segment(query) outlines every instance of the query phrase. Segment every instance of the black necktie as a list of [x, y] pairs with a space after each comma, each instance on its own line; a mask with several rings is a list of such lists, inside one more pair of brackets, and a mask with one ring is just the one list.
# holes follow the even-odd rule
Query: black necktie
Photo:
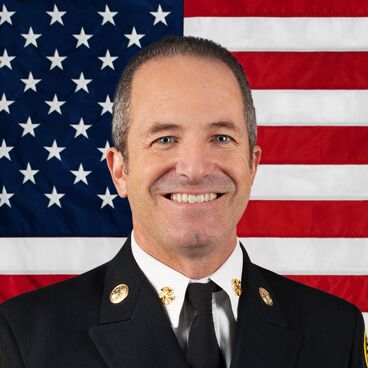
[[218, 286], [211, 281], [207, 284], [197, 283], [192, 283], [187, 286], [186, 298], [196, 311], [196, 314], [192, 323], [189, 335], [188, 352], [188, 360], [192, 368], [225, 368], [226, 365], [217, 341], [214, 328], [212, 312], [212, 293], [221, 289]]

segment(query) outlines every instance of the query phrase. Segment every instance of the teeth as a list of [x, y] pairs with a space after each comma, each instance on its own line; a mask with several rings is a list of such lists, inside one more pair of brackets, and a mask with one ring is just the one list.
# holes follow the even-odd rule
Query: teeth
[[178, 194], [171, 194], [171, 200], [181, 203], [201, 203], [211, 201], [217, 198], [218, 197], [216, 193], [210, 193], [202, 194], [198, 195], [177, 193]]

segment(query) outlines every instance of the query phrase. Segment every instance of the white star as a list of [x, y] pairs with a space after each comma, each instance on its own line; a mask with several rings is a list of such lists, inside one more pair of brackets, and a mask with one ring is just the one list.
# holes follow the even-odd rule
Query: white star
[[55, 111], [55, 112], [59, 112], [57, 113], [62, 114], [61, 111], [60, 107], [64, 104], [65, 104], [65, 101], [59, 101], [56, 94], [55, 93], [53, 100], [51, 101], [45, 101], [50, 107], [48, 114], [50, 114]]
[[144, 34], [137, 34], [135, 27], [132, 28], [132, 33], [130, 34], [124, 34], [125, 37], [129, 39], [129, 42], [127, 48], [128, 48], [134, 44], [141, 48], [140, 39], [144, 37], [146, 35]]
[[47, 147], [47, 146], [44, 147], [49, 153], [47, 160], [49, 160], [54, 157], [61, 161], [61, 158], [60, 153], [66, 148], [64, 147], [58, 147], [55, 139], [51, 147]]
[[13, 193], [7, 193], [6, 189], [3, 185], [2, 189], [2, 193], [0, 195], [0, 207], [1, 207], [6, 204], [7, 205], [10, 207], [11, 207], [9, 199], [15, 194]]
[[21, 81], [25, 84], [24, 91], [24, 92], [30, 89], [35, 90], [33, 91], [37, 92], [36, 85], [42, 80], [40, 79], [34, 79], [32, 72], [29, 72], [28, 78], [26, 79], [21, 79]]
[[5, 5], [3, 5], [2, 10], [1, 12], [0, 10], [0, 25], [4, 23], [5, 22], [9, 22], [7, 23], [12, 24], [11, 17], [16, 13], [13, 11], [8, 11]]
[[66, 56], [59, 56], [58, 50], [56, 49], [55, 48], [54, 56], [47, 56], [47, 60], [48, 58], [51, 62], [50, 70], [51, 70], [55, 67], [57, 67], [63, 70], [62, 62], [66, 59]]
[[10, 114], [9, 107], [10, 105], [14, 103], [14, 101], [8, 100], [7, 100], [5, 95], [3, 92], [0, 102], [0, 112], [4, 110], [5, 111]]
[[73, 34], [74, 37], [78, 40], [76, 48], [77, 48], [83, 44], [84, 45], [89, 48], [89, 44], [88, 41], [92, 36], [92, 34], [85, 34], [84, 28], [82, 26], [80, 33], [81, 34]]
[[80, 75], [79, 79], [72, 79], [73, 82], [77, 84], [75, 91], [76, 92], [82, 89], [89, 93], [88, 87], [87, 85], [93, 80], [91, 79], [85, 79], [83, 72], [81, 72]]
[[26, 40], [24, 47], [26, 47], [31, 44], [37, 47], [38, 47], [37, 40], [38, 38], [42, 36], [42, 34], [34, 34], [33, 31], [32, 27], [30, 27], [28, 33], [29, 34], [21, 34]]
[[49, 198], [49, 201], [48, 208], [53, 205], [56, 205], [60, 207], [61, 209], [60, 199], [66, 195], [63, 193], [58, 193], [54, 185], [53, 188], [52, 193], [44, 193], [45, 196]]
[[97, 13], [103, 17], [102, 25], [103, 25], [108, 22], [109, 22], [114, 25], [115, 25], [115, 23], [113, 17], [117, 15], [115, 14], [118, 14], [118, 12], [111, 12], [108, 6], [106, 4], [105, 7], [105, 11], [103, 12], [99, 12]]
[[26, 123], [19, 123], [20, 126], [24, 129], [23, 132], [22, 137], [26, 135], [27, 134], [29, 134], [35, 137], [35, 134], [34, 129], [38, 127], [41, 124], [33, 124], [31, 119], [29, 116]]
[[80, 164], [79, 167], [79, 169], [75, 171], [73, 170], [71, 170], [71, 172], [74, 176], [75, 174], [75, 179], [73, 184], [75, 184], [81, 181], [88, 185], [87, 178], [87, 176], [92, 172], [90, 171], [85, 171], [82, 164]]
[[47, 14], [51, 16], [51, 18], [50, 25], [51, 25], [57, 22], [63, 25], [62, 17], [65, 13], [66, 15], [66, 11], [59, 11], [56, 5], [54, 3], [54, 7], [53, 11], [47, 11]]
[[151, 12], [149, 13], [155, 17], [154, 24], [155, 25], [160, 22], [161, 22], [166, 25], [167, 25], [166, 18], [171, 12], [164, 12], [161, 7], [161, 5], [158, 5], [158, 8], [156, 12]]
[[0, 56], [0, 68], [4, 67], [5, 66], [9, 68], [10, 69], [12, 69], [11, 62], [14, 58], [15, 60], [15, 56], [9, 56], [6, 49], [5, 48], [2, 56]]
[[40, 171], [38, 170], [32, 170], [32, 169], [29, 162], [28, 164], [27, 162], [27, 166], [25, 170], [18, 170], [24, 175], [23, 184], [29, 181], [33, 182], [35, 184], [34, 174], [35, 175]]
[[0, 147], [0, 159], [4, 157], [5, 157], [10, 160], [11, 160], [10, 157], [9, 152], [15, 147], [11, 146], [7, 146], [5, 141], [3, 138], [2, 145]]
[[102, 107], [103, 107], [101, 114], [102, 115], [107, 112], [110, 112], [112, 115], [113, 103], [114, 102], [111, 102], [110, 98], [107, 94], [105, 102], [98, 102], [98, 104]]
[[110, 145], [108, 141], [106, 141], [105, 147], [97, 148], [102, 154], [102, 156], [100, 162], [101, 162], [106, 159], [106, 155], [107, 151], [110, 147]]
[[104, 206], [109, 205], [113, 208], [114, 208], [113, 201], [117, 196], [118, 195], [112, 195], [110, 192], [108, 187], [107, 186], [105, 193], [106, 194], [98, 194], [98, 197], [102, 199], [103, 201], [101, 205], [101, 208], [106, 207]]
[[77, 136], [82, 135], [88, 138], [87, 130], [93, 125], [89, 125], [85, 124], [83, 118], [81, 118], [79, 124], [70, 124], [76, 131], [74, 138], [79, 137]]
[[114, 67], [113, 62], [119, 57], [115, 56], [111, 56], [109, 50], [107, 50], [105, 55], [106, 56], [98, 57], [103, 63], [101, 67], [101, 70], [108, 66], [109, 67], [114, 70]]

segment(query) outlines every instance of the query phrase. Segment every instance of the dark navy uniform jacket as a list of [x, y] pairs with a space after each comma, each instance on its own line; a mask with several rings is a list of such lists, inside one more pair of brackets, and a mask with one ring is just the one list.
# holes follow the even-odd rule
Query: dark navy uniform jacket
[[[0, 305], [0, 368], [8, 368], [185, 368], [189, 367], [180, 348], [165, 311], [156, 293], [134, 260], [129, 239], [113, 260], [75, 278], [13, 298]], [[362, 315], [355, 306], [339, 298], [292, 281], [252, 264], [244, 250], [244, 260], [242, 283], [242, 294], [239, 301], [236, 344], [233, 348], [232, 368], [366, 368], [363, 347], [363, 322]], [[117, 284], [126, 284], [129, 288], [129, 295], [120, 303], [114, 304], [110, 302], [110, 293]], [[273, 306], [268, 306], [258, 294], [261, 286], [268, 291], [273, 301]]]

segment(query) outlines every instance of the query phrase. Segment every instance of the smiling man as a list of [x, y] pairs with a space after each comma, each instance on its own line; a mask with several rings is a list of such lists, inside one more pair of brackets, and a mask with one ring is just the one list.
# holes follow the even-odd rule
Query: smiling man
[[112, 261], [74, 279], [15, 298], [0, 306], [0, 366], [4, 368], [37, 367], [102, 367], [249, 368], [361, 368], [366, 366], [363, 345], [363, 319], [356, 307], [338, 298], [293, 282], [252, 264], [236, 235], [236, 226], [247, 205], [262, 151], [256, 144], [256, 120], [251, 94], [242, 68], [228, 51], [207, 40], [185, 37], [166, 39], [145, 49], [128, 64], [120, 80], [114, 103], [113, 134], [115, 146], [107, 152], [108, 167], [119, 195], [128, 198], [132, 210], [133, 232], [121, 250]]
[[[195, 279], [206, 277], [216, 271], [225, 261], [233, 251], [236, 243], [236, 225], [247, 205], [252, 184], [260, 157], [260, 148], [249, 142], [242, 100], [242, 94], [236, 77], [230, 68], [222, 61], [188, 54], [154, 58], [141, 65], [133, 78], [128, 111], [117, 114], [114, 120], [115, 136], [120, 137], [121, 121], [117, 117], [127, 113], [128, 124], [126, 146], [121, 154], [122, 143], [117, 138], [116, 147], [107, 154], [108, 165], [120, 197], [128, 197], [132, 209], [135, 239], [141, 248], [155, 258], [183, 274]], [[117, 104], [116, 110], [121, 109], [125, 101], [123, 97]], [[249, 124], [252, 129], [256, 129], [254, 119]], [[117, 96], [124, 87], [122, 83]], [[251, 99], [249, 90], [247, 98]]]

